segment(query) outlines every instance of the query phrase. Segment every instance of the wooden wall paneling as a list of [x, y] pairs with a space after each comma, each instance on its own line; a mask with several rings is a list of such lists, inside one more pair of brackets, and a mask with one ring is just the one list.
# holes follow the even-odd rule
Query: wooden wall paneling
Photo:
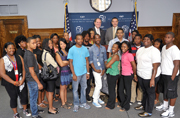
[[60, 37], [61, 39], [63, 36], [64, 29], [62, 28], [48, 28], [46, 29], [29, 29], [29, 37], [32, 37], [34, 35], [40, 35], [42, 40], [46, 38], [50, 38], [51, 34], [53, 33], [57, 33]]
[[138, 27], [138, 30], [139, 32], [142, 36], [143, 37], [147, 34], [152, 34], [154, 37], [154, 39], [161, 38], [163, 41], [164, 39], [164, 37], [166, 33], [172, 31], [172, 27], [170, 26], [155, 26], [151, 27]]
[[174, 13], [173, 16], [172, 30], [172, 33], [173, 31], [175, 35], [175, 39], [174, 44], [176, 44], [180, 50], [180, 13]]

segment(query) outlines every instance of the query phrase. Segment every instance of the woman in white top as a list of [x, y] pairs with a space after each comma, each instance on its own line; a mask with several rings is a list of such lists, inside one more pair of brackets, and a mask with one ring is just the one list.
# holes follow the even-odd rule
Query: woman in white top
[[144, 47], [139, 48], [136, 54], [137, 66], [137, 70], [138, 80], [143, 92], [143, 96], [142, 105], [134, 108], [137, 110], [145, 110], [143, 111], [145, 112], [137, 114], [141, 117], [150, 117], [152, 114], [154, 104], [155, 96], [155, 87], [160, 76], [161, 71], [159, 66], [161, 61], [160, 51], [152, 45], [154, 39], [152, 35], [150, 34], [146, 34], [143, 39]]
[[[52, 49], [53, 49], [53, 45], [51, 40], [49, 39], [44, 39], [42, 45], [43, 48], [42, 61], [44, 64], [44, 58], [46, 53], [46, 62], [47, 66], [51, 64], [54, 68], [57, 68], [58, 66], [53, 57], [55, 57], [55, 55]], [[49, 81], [44, 82], [46, 83], [46, 88], [45, 88], [47, 92], [47, 95], [49, 107], [48, 113], [51, 114], [57, 114], [58, 112], [58, 108], [55, 108], [52, 106], [53, 102], [53, 96], [55, 89], [55, 80], [51, 81], [53, 80]]]

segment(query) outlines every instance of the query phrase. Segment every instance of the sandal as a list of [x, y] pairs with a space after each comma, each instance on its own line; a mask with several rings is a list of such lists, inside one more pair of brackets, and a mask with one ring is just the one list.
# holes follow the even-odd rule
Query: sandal
[[68, 106], [72, 106], [73, 104], [67, 101], [67, 102], [64, 103]]
[[48, 104], [48, 102], [44, 100], [43, 99], [42, 103], [47, 104]]
[[66, 104], [62, 105], [61, 107], [66, 109], [70, 109], [72, 107], [67, 106]]
[[120, 110], [118, 111], [124, 112], [126, 110], [124, 108], [120, 108]]
[[42, 108], [46, 108], [48, 106], [44, 105], [46, 104], [40, 103], [38, 106]]
[[50, 112], [48, 109], [48, 114], [57, 114], [58, 112], [59, 111], [54, 112], [56, 113]]
[[53, 100], [56, 102], [58, 102], [58, 99], [55, 97]]

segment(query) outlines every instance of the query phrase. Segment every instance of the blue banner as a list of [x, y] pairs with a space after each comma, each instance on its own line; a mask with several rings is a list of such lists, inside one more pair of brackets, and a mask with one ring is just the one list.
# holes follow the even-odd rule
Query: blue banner
[[105, 30], [110, 27], [111, 27], [111, 20], [113, 17], [117, 17], [119, 21], [118, 26], [123, 28], [125, 32], [125, 37], [127, 40], [129, 31], [130, 24], [132, 17], [133, 12], [107, 12], [103, 13], [69, 13], [70, 28], [72, 33], [72, 38], [74, 41], [76, 34], [79, 34], [88, 29], [94, 27], [94, 20], [97, 18], [101, 18], [102, 22], [101, 27], [104, 31]]

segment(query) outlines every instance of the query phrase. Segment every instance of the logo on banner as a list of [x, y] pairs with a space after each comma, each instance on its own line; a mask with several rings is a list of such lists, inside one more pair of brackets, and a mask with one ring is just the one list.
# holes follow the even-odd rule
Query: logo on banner
[[125, 33], [127, 33], [129, 29], [129, 26], [125, 25], [122, 26], [122, 27]]
[[99, 16], [99, 18], [103, 21], [101, 22], [106, 22], [106, 16], [102, 15]]
[[123, 15], [119, 15], [120, 18], [123, 18], [125, 16]]
[[81, 34], [83, 31], [83, 27], [79, 26], [77, 26], [76, 29], [76, 34]]

